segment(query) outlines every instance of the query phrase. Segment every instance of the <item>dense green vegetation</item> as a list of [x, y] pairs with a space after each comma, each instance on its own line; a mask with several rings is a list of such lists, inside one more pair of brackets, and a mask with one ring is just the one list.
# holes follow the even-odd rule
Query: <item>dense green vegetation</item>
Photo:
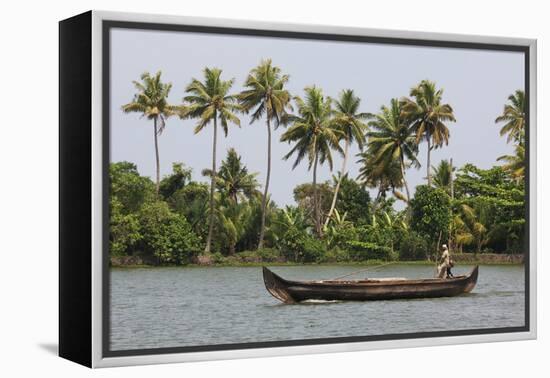
[[[525, 144], [524, 95], [519, 89], [512, 95], [495, 122], [503, 125], [500, 134], [515, 146], [516, 155], [495, 157], [495, 165], [489, 169], [481, 169], [471, 164], [456, 168], [448, 159], [431, 166], [431, 151], [450, 143], [449, 123], [456, 121], [452, 106], [443, 102], [443, 90], [426, 79], [410, 90], [409, 97], [393, 99], [376, 114], [362, 113], [360, 100], [351, 89], [343, 90], [337, 99], [325, 96], [320, 87], [305, 87], [303, 97], [291, 94], [284, 88], [290, 78], [267, 59], [249, 73], [242, 93], [232, 93], [233, 79], [223, 80], [220, 68], [205, 69], [203, 80], [191, 79], [182, 104], [174, 105], [166, 102], [172, 84], [162, 82], [160, 72], [153, 76], [145, 72], [135, 85], [137, 92], [133, 100], [121, 108], [125, 112], [139, 112], [153, 123], [157, 175], [155, 181], [140, 175], [137, 166], [130, 162], [115, 162], [110, 164], [110, 252], [112, 256], [141, 256], [154, 264], [188, 264], [200, 255], [209, 256], [212, 261], [221, 262], [236, 256], [246, 261], [330, 262], [377, 260], [411, 260], [432, 258], [442, 243], [449, 244], [453, 252], [471, 252], [522, 253], [524, 240], [525, 210], [524, 165]], [[207, 127], [213, 127], [211, 168], [196, 172], [182, 162], [172, 163], [172, 173], [161, 179], [159, 173], [161, 161], [157, 140], [166, 124], [165, 119], [172, 116], [196, 120], [195, 134]], [[227, 135], [231, 124], [239, 126], [241, 113], [250, 113], [250, 124], [265, 121], [267, 142], [266, 182], [262, 185], [243, 163], [238, 151], [229, 148], [220, 166], [216, 166], [218, 127]], [[293, 168], [305, 163], [311, 172], [311, 180], [293, 188], [295, 204], [281, 208], [270, 199], [272, 128], [285, 127], [280, 142], [288, 144], [288, 152], [282, 159], [293, 159]], [[427, 143], [426, 184], [411, 189], [406, 179], [407, 169], [420, 169], [423, 163], [418, 154], [420, 143]], [[354, 143], [363, 151], [357, 154], [360, 175], [354, 179], [348, 175], [349, 149]], [[344, 162], [331, 181], [317, 182], [320, 169], [333, 171], [333, 159], [337, 153]], [[372, 199], [368, 189], [374, 189], [376, 196]], [[405, 206], [394, 206], [399, 200]]]

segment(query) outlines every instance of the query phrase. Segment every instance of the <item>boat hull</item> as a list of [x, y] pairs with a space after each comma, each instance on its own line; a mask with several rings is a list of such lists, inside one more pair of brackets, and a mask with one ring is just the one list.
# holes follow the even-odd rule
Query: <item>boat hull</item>
[[477, 265], [469, 274], [448, 279], [392, 280], [336, 281], [296, 281], [286, 280], [271, 271], [263, 266], [263, 275], [266, 288], [274, 297], [285, 303], [294, 303], [309, 300], [322, 300], [331, 301], [335, 300], [358, 301], [427, 298], [446, 297], [451, 297], [472, 291], [477, 282], [479, 268]]

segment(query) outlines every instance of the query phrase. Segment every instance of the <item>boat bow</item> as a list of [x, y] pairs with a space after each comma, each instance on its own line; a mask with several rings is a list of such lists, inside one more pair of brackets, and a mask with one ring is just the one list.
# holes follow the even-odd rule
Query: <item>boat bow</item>
[[291, 303], [295, 303], [295, 301], [290, 294], [286, 288], [288, 286], [287, 281], [282, 278], [268, 269], [264, 265], [263, 270], [263, 277], [266, 288], [271, 295], [281, 301], [288, 304]]

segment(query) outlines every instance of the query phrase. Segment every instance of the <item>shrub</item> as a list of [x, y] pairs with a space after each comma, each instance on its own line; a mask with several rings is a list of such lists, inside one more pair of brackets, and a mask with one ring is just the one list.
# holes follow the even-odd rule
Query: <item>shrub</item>
[[287, 260], [294, 261], [298, 261], [298, 254], [303, 236], [303, 233], [294, 228], [289, 228], [284, 234], [280, 236], [277, 244], [281, 253]]
[[347, 219], [356, 224], [366, 224], [370, 218], [371, 201], [369, 192], [364, 187], [354, 180], [345, 175], [342, 180], [337, 200], [336, 207], [342, 213], [348, 213]]
[[186, 264], [190, 262], [191, 258], [199, 252], [200, 245], [200, 241], [185, 218], [172, 212], [165, 202], [158, 201], [144, 205], [140, 212], [139, 218], [141, 233], [143, 237], [142, 241], [144, 253], [156, 257], [159, 263]]
[[391, 248], [383, 246], [368, 242], [355, 241], [351, 241], [347, 243], [349, 251], [350, 256], [353, 260], [357, 261], [376, 260], [383, 260], [387, 261], [396, 259], [392, 252]]
[[340, 247], [334, 247], [326, 252], [320, 261], [321, 262], [333, 263], [336, 262], [345, 262], [350, 260], [350, 256], [348, 251], [344, 249], [338, 248]]
[[278, 250], [269, 248], [265, 248], [255, 251], [243, 251], [236, 254], [236, 257], [240, 260], [244, 262], [258, 263], [265, 262], [274, 262], [280, 260], [280, 254]]
[[112, 256], [126, 256], [131, 250], [142, 238], [139, 227], [139, 222], [135, 214], [125, 214], [121, 211], [122, 205], [116, 197], [112, 197], [110, 203], [109, 251]]
[[258, 250], [257, 253], [263, 262], [275, 262], [280, 260], [281, 256], [280, 252], [276, 249], [272, 248], [264, 248]]
[[394, 242], [394, 228], [386, 227], [367, 225], [357, 229], [357, 234], [358, 236], [356, 240], [367, 244], [381, 246], [385, 246], [391, 249]]
[[216, 253], [212, 253], [211, 256], [212, 263], [217, 264], [224, 264], [222, 263], [226, 262], [226, 257], [219, 252], [214, 252]]
[[311, 237], [306, 237], [303, 242], [303, 248], [300, 254], [300, 258], [302, 262], [317, 262], [321, 261], [325, 253], [325, 246], [323, 242], [315, 238]]
[[429, 254], [428, 243], [416, 233], [411, 232], [406, 235], [403, 238], [400, 245], [399, 254], [400, 259], [405, 260], [416, 260], [428, 258]]
[[437, 242], [448, 238], [448, 232], [451, 219], [451, 203], [450, 198], [446, 192], [442, 189], [429, 187], [425, 185], [421, 185], [416, 188], [415, 196], [411, 201], [411, 207], [412, 213], [411, 224], [414, 231], [429, 241], [431, 245], [429, 247], [435, 249]]
[[281, 252], [286, 259], [296, 262], [316, 262], [320, 261], [325, 251], [324, 243], [305, 232], [300, 232], [294, 228], [290, 228], [279, 241], [279, 247]]
[[326, 230], [325, 235], [325, 239], [328, 249], [337, 248], [346, 248], [347, 243], [348, 241], [357, 240], [357, 232], [356, 228], [349, 222], [344, 224], [335, 226], [329, 225]]
[[111, 198], [116, 197], [121, 205], [121, 212], [125, 214], [132, 213], [138, 211], [144, 203], [151, 202], [154, 198], [154, 184], [149, 178], [140, 176], [136, 164], [124, 161], [123, 162], [111, 163], [109, 168], [110, 190], [110, 194]]
[[261, 259], [256, 252], [257, 251], [244, 251], [240, 252], [237, 252], [235, 256], [240, 260], [244, 262], [259, 262], [262, 260]]

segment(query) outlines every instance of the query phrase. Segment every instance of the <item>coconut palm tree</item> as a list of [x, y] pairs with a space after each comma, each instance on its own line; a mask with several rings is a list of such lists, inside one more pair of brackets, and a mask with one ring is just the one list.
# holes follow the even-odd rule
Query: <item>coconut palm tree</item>
[[356, 155], [360, 158], [357, 162], [360, 166], [359, 173], [357, 180], [363, 185], [370, 188], [377, 188], [378, 192], [375, 201], [377, 202], [386, 197], [386, 193], [391, 190], [395, 197], [406, 202], [408, 199], [395, 189], [400, 188], [404, 186], [400, 163], [398, 160], [393, 160], [388, 164], [375, 164], [375, 156], [376, 152], [370, 149], [368, 149]]
[[236, 251], [236, 244], [243, 236], [246, 230], [246, 219], [250, 217], [251, 208], [247, 202], [239, 203], [235, 203], [231, 200], [229, 201], [221, 201], [217, 213], [218, 229], [220, 230], [221, 238], [225, 245], [227, 246], [229, 255], [234, 255]]
[[509, 104], [505, 104], [503, 112], [500, 116], [496, 118], [495, 123], [506, 122], [500, 131], [500, 135], [503, 136], [507, 134], [507, 142], [515, 141], [521, 144], [524, 142], [525, 135], [525, 93], [521, 90], [516, 90], [515, 93], [508, 97]]
[[[257, 190], [259, 185], [256, 179], [257, 173], [249, 173], [247, 167], [241, 163], [241, 158], [233, 148], [229, 148], [226, 159], [222, 163], [216, 175], [216, 186], [219, 192], [225, 197], [229, 198], [234, 204], [238, 204], [240, 199], [249, 199], [259, 194]], [[204, 176], [212, 177], [212, 171], [207, 168], [202, 172]]]
[[382, 106], [380, 113], [376, 114], [374, 119], [368, 123], [372, 131], [367, 132], [369, 150], [372, 152], [374, 165], [389, 166], [395, 161], [399, 162], [401, 176], [401, 180], [406, 190], [406, 200], [408, 204], [410, 200], [410, 194], [405, 173], [406, 167], [411, 164], [419, 169], [420, 165], [416, 157], [418, 150], [414, 129], [404, 122], [399, 101], [392, 98], [390, 107]]
[[258, 245], [258, 249], [263, 248], [265, 232], [265, 225], [267, 201], [271, 171], [271, 122], [273, 121], [275, 129], [279, 126], [280, 122], [286, 118], [287, 110], [292, 110], [291, 103], [291, 97], [288, 91], [284, 87], [290, 76], [282, 74], [280, 68], [272, 65], [272, 61], [269, 59], [261, 61], [260, 65], [254, 68], [247, 77], [245, 84], [246, 89], [239, 94], [239, 99], [244, 111], [249, 112], [254, 108], [250, 121], [250, 124], [265, 116], [267, 131], [267, 171], [262, 203], [261, 225]]
[[496, 161], [504, 161], [505, 163], [502, 167], [505, 171], [509, 173], [512, 178], [519, 184], [523, 180], [525, 176], [525, 150], [522, 143], [516, 146], [514, 155], [506, 155], [498, 157]]
[[348, 89], [341, 92], [339, 99], [335, 103], [335, 110], [333, 115], [334, 127], [341, 131], [341, 137], [344, 141], [344, 153], [342, 167], [337, 180], [331, 205], [324, 226], [327, 226], [335, 207], [342, 180], [346, 173], [346, 168], [348, 157], [349, 147], [355, 141], [362, 151], [365, 140], [365, 133], [367, 126], [363, 121], [371, 117], [368, 113], [359, 112], [360, 98], [355, 95], [353, 90]]
[[443, 189], [451, 195], [452, 174], [456, 171], [456, 167], [453, 167], [451, 162], [445, 159], [440, 161], [439, 165], [436, 167], [432, 166], [433, 180], [436, 187]]
[[190, 94], [184, 98], [184, 106], [180, 116], [183, 118], [199, 119], [194, 131], [196, 134], [205, 129], [208, 124], [213, 124], [212, 164], [210, 189], [209, 230], [205, 250], [206, 253], [210, 252], [214, 222], [214, 194], [216, 178], [216, 161], [217, 127], [219, 121], [226, 137], [228, 132], [228, 126], [230, 122], [240, 127], [240, 121], [234, 112], [242, 110], [237, 101], [237, 96], [228, 94], [235, 80], [222, 80], [221, 77], [222, 70], [215, 68], [204, 68], [204, 83], [194, 78], [186, 88], [186, 92]]
[[305, 99], [294, 97], [298, 108], [298, 115], [289, 116], [289, 120], [292, 124], [281, 137], [281, 142], [296, 143], [284, 157], [287, 161], [292, 155], [296, 155], [293, 165], [294, 170], [307, 155], [309, 170], [313, 169], [313, 178], [314, 220], [315, 230], [318, 236], [322, 238], [322, 224], [317, 189], [317, 173], [318, 165], [327, 162], [331, 171], [333, 167], [332, 149], [342, 153], [342, 150], [338, 143], [342, 132], [335, 128], [331, 117], [332, 111], [330, 98], [325, 98], [321, 89], [314, 86], [305, 88]]
[[448, 128], [444, 122], [452, 121], [456, 122], [452, 107], [448, 104], [442, 104], [443, 89], [436, 89], [435, 83], [427, 80], [422, 80], [417, 86], [411, 89], [410, 94], [414, 99], [406, 98], [401, 99], [403, 115], [416, 132], [416, 142], [419, 143], [424, 138], [427, 143], [427, 165], [426, 163], [428, 185], [431, 186], [431, 164], [430, 159], [432, 149], [441, 147], [448, 144], [450, 134]]
[[460, 204], [460, 213], [455, 216], [452, 223], [455, 233], [455, 241], [461, 250], [463, 245], [475, 245], [475, 252], [477, 253], [481, 252], [481, 248], [489, 241], [488, 229], [483, 223], [483, 214], [477, 214], [479, 213], [467, 204]]
[[170, 83], [163, 83], [161, 80], [161, 70], [154, 75], [150, 75], [147, 71], [140, 76], [141, 82], [133, 81], [134, 85], [138, 91], [131, 102], [122, 106], [123, 112], [127, 113], [134, 112], [141, 113], [143, 117], [153, 121], [154, 133], [154, 141], [156, 169], [156, 194], [158, 198], [160, 183], [160, 163], [158, 143], [158, 137], [164, 130], [167, 118], [178, 113], [180, 107], [169, 104], [167, 100], [172, 84]]
[[167, 200], [179, 190], [183, 188], [186, 184], [191, 182], [192, 176], [192, 169], [185, 166], [185, 164], [180, 162], [173, 162], [172, 165], [172, 174], [167, 175], [161, 180], [160, 185], [160, 193], [162, 197]]

